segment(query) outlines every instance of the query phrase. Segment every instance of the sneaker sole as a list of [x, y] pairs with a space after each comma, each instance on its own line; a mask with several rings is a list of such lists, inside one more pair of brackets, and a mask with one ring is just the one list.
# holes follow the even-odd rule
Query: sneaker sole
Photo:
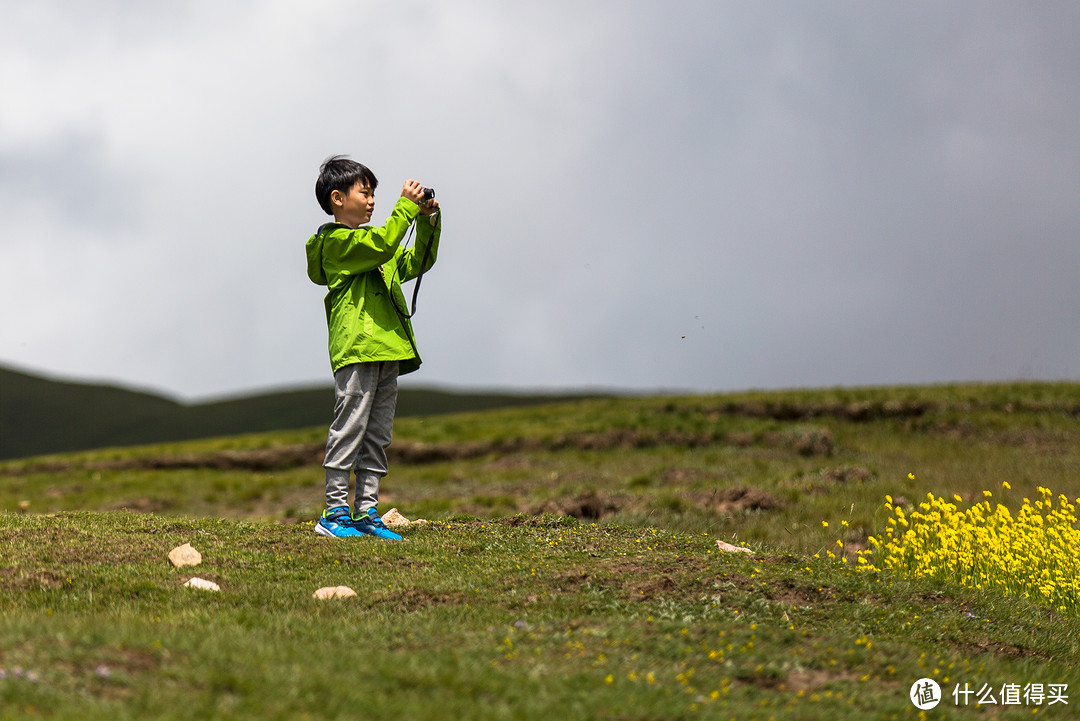
[[400, 541], [404, 539], [400, 536], [387, 536], [381, 535], [377, 533], [371, 533], [361, 530], [360, 532], [364, 537], [390, 541]]
[[320, 524], [317, 523], [314, 529], [316, 533], [322, 535], [326, 537], [335, 538], [357, 537], [359, 536], [339, 536], [335, 534], [331, 531]]

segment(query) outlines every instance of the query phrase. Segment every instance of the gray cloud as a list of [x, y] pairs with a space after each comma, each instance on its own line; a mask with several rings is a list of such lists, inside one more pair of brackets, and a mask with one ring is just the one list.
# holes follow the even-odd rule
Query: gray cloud
[[[45, 147], [16, 147], [0, 152], [0, 215], [10, 218], [25, 214], [32, 208], [44, 220], [47, 213], [57, 226], [76, 225], [97, 230], [107, 240], [108, 233], [132, 224], [139, 218], [142, 201], [138, 179], [110, 162], [103, 150], [103, 142], [100, 136], [89, 133], [56, 137]], [[56, 234], [53, 239], [63, 242], [63, 234]]]
[[[0, 260], [5, 327], [0, 360], [72, 375], [111, 378], [195, 396], [328, 378], [320, 289], [304, 277], [302, 243], [323, 219], [311, 192], [318, 163], [329, 154], [348, 151], [380, 176], [377, 218], [391, 206], [404, 177], [416, 177], [437, 188], [446, 210], [446, 234], [438, 266], [424, 282], [417, 325], [426, 365], [415, 381], [467, 385], [720, 389], [753, 387], [1078, 377], [1080, 349], [1069, 310], [1076, 307], [1080, 184], [1080, 54], [1075, 47], [1080, 11], [1070, 3], [827, 4], [678, 2], [504, 3], [194, 3], [175, 10], [104, 0], [94, 4], [36, 3], [0, 30], [7, 102], [0, 116]], [[47, 192], [58, 175], [74, 192], [64, 201]]]

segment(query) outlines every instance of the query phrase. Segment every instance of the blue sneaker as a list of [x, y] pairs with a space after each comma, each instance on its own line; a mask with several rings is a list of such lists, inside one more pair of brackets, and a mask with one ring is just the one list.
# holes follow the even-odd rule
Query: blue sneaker
[[343, 506], [332, 509], [324, 510], [319, 520], [314, 527], [315, 532], [325, 536], [334, 537], [355, 537], [365, 535], [353, 527], [348, 507]]
[[401, 536], [389, 530], [377, 513], [376, 508], [371, 508], [366, 515], [362, 515], [358, 518], [354, 516], [351, 522], [351, 527], [360, 534], [379, 538], [387, 540], [402, 540]]

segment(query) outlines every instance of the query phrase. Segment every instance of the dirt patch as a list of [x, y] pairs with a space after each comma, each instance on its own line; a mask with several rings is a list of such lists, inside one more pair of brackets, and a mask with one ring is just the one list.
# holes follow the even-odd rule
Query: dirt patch
[[863, 466], [855, 465], [829, 468], [813, 473], [802, 475], [792, 479], [783, 481], [781, 485], [815, 495], [834, 491], [838, 485], [859, 484], [870, 481], [875, 478], [874, 472]]
[[739, 681], [756, 687], [762, 689], [774, 691], [782, 691], [787, 690], [787, 679], [781, 676], [759, 673], [748, 673], [736, 677]]
[[1028, 427], [1024, 428], [1010, 428], [1002, 430], [978, 426], [968, 420], [958, 421], [939, 421], [921, 431], [942, 436], [950, 440], [961, 441], [976, 441], [994, 446], [1021, 448], [1036, 454], [1049, 455], [1060, 453], [1068, 449], [1074, 442], [1071, 435], [1057, 430]]
[[221, 470], [234, 470], [267, 471], [305, 465], [324, 453], [323, 443], [315, 445], [301, 445], [243, 451], [221, 451], [210, 454], [190, 454], [175, 456], [152, 457], [145, 459], [145, 468], [155, 469], [211, 468]]
[[620, 511], [621, 503], [611, 496], [593, 491], [587, 491], [581, 494], [568, 498], [553, 499], [531, 507], [527, 512], [533, 515], [548, 513], [561, 516], [569, 516], [582, 520], [596, 520]]
[[[788, 608], [793, 606], [817, 608], [839, 602], [854, 602], [861, 597], [840, 598], [832, 587], [811, 585], [788, 579], [778, 579], [767, 581], [735, 574], [726, 574], [705, 579], [710, 587], [717, 590], [713, 592], [722, 597], [730, 593], [743, 594], [769, 601]], [[870, 602], [876, 600], [869, 595], [860, 599]]]
[[712, 444], [720, 440], [714, 433], [686, 433], [670, 431], [660, 432], [645, 430], [621, 429], [611, 429], [603, 432], [565, 434], [543, 439], [537, 438], [501, 439], [463, 443], [443, 443], [397, 442], [388, 448], [388, 457], [393, 461], [419, 464], [471, 459], [491, 455], [508, 455], [526, 452], [571, 450], [598, 451], [621, 449], [637, 449], [661, 446], [700, 447]]
[[0, 568], [0, 588], [23, 592], [33, 590], [54, 590], [62, 588], [65, 583], [65, 577], [48, 571], [29, 570], [25, 571], [15, 567]]
[[677, 576], [702, 576], [710, 567], [709, 561], [704, 558], [690, 557], [682, 557], [678, 559], [645, 557], [620, 557], [601, 560], [600, 568], [616, 577], [632, 577], [653, 574], [667, 574]]
[[547, 525], [543, 518], [533, 515], [527, 515], [519, 514], [517, 515], [494, 519], [490, 522], [511, 527], [527, 526], [525, 527], [542, 527]]
[[994, 434], [992, 442], [999, 445], [1024, 448], [1036, 453], [1050, 455], [1064, 452], [1073, 442], [1069, 435], [1058, 431], [1028, 428], [1022, 429], [1008, 430]]
[[823, 479], [831, 483], [844, 484], [853, 482], [860, 483], [871, 480], [874, 476], [873, 472], [862, 466], [845, 466], [847, 467], [832, 468], [825, 470], [822, 474]]
[[465, 596], [457, 592], [441, 592], [414, 586], [397, 589], [392, 589], [367, 596], [366, 606], [392, 612], [414, 612], [427, 608], [451, 605], [460, 605], [466, 602]]
[[585, 580], [606, 586], [620, 593], [624, 593], [632, 601], [652, 601], [660, 599], [696, 600], [702, 596], [707, 586], [705, 578], [708, 562], [703, 559], [688, 558], [672, 559], [650, 558], [619, 558], [600, 562], [596, 576], [586, 576]]
[[681, 580], [674, 571], [659, 569], [648, 564], [635, 564], [631, 563], [601, 570], [576, 568], [557, 574], [551, 581], [553, 586], [561, 590], [576, 589], [586, 584], [607, 590], [619, 595], [623, 595], [630, 600], [641, 602], [672, 598], [691, 599], [700, 596], [702, 587], [700, 581]]
[[[734, 434], [726, 436], [717, 432], [693, 432], [616, 429], [595, 433], [575, 433], [546, 438], [517, 438], [457, 443], [427, 443], [416, 441], [397, 441], [387, 449], [388, 458], [394, 463], [425, 464], [544, 451], [578, 450], [585, 451], [629, 450], [664, 446], [696, 448], [722, 443], [745, 445], [760, 443], [772, 447], [791, 449], [803, 455], [832, 454], [834, 443], [831, 433], [825, 428], [801, 428], [787, 431], [758, 434]], [[190, 469], [239, 470], [266, 472], [322, 463], [325, 452], [324, 442], [261, 449], [212, 451], [203, 453], [141, 456], [136, 458], [96, 461], [48, 461], [0, 468], [0, 476], [22, 476], [38, 473], [65, 473], [77, 468], [94, 471], [111, 470], [167, 470]]]
[[142, 497], [132, 500], [125, 500], [116, 502], [107, 506], [105, 510], [114, 511], [119, 511], [126, 510], [141, 513], [155, 513], [167, 510], [175, 506], [177, 502], [171, 499], [158, 499]]
[[560, 588], [567, 588], [580, 586], [595, 580], [595, 572], [584, 569], [573, 569], [555, 575], [554, 583]]
[[827, 456], [832, 455], [835, 447], [835, 443], [831, 430], [821, 427], [807, 427], [766, 433], [762, 437], [764, 444], [770, 447], [790, 449], [804, 456], [822, 455]]
[[71, 673], [81, 683], [85, 685], [87, 693], [95, 697], [111, 700], [130, 699], [136, 692], [136, 688], [121, 680], [109, 682], [119, 676], [133, 677], [139, 674], [154, 672], [160, 665], [159, 659], [150, 652], [134, 649], [119, 649], [115, 648], [102, 649], [97, 663], [73, 667]]
[[1001, 657], [1017, 659], [1028, 658], [1039, 658], [1050, 659], [1049, 655], [1039, 650], [1019, 647], [1014, 645], [995, 641], [986, 640], [982, 641], [952, 644], [967, 656], [983, 653], [989, 653]]
[[510, 455], [496, 458], [486, 464], [486, 468], [497, 471], [518, 471], [522, 470], [529, 471], [534, 470], [537, 464], [535, 459], [526, 455]]
[[[62, 648], [68, 659], [55, 661], [49, 665], [55, 672], [66, 674], [70, 679], [71, 688], [81, 694], [91, 697], [108, 700], [128, 699], [136, 693], [136, 687], [129, 682], [132, 677], [158, 669], [160, 665], [159, 657], [148, 651], [115, 646], [89, 647], [75, 644], [61, 637], [50, 640], [53, 644]], [[34, 648], [24, 644], [19, 651], [34, 653]], [[0, 655], [0, 666], [8, 666]], [[169, 651], [178, 655], [184, 652]]]
[[670, 598], [674, 596], [686, 596], [686, 589], [670, 575], [664, 574], [656, 577], [640, 580], [630, 585], [629, 589], [631, 601], [649, 601], [661, 598]]
[[711, 472], [698, 469], [693, 469], [674, 467], [669, 467], [662, 472], [660, 477], [665, 485], [673, 485], [682, 486], [689, 485], [696, 482], [709, 481], [718, 481], [724, 478], [723, 474], [715, 472]]
[[859, 677], [856, 673], [831, 673], [821, 670], [806, 670], [792, 673], [785, 677], [773, 675], [761, 674], [746, 675], [737, 677], [739, 681], [764, 689], [791, 693], [810, 692], [839, 681], [852, 681]]
[[723, 489], [711, 496], [707, 507], [711, 507], [718, 512], [727, 514], [737, 511], [766, 511], [779, 509], [785, 506], [783, 502], [765, 490], [755, 487], [731, 487]]
[[825, 417], [857, 422], [865, 422], [886, 418], [918, 418], [937, 407], [929, 401], [913, 400], [864, 401], [825, 403], [797, 402], [776, 400], [750, 401], [733, 401], [709, 408], [703, 411], [707, 418], [717, 420], [722, 416], [736, 416], [756, 418], [765, 418], [782, 421], [794, 421]]
[[415, 570], [420, 570], [430, 568], [432, 564], [420, 561], [410, 557], [394, 557], [386, 558], [379, 556], [372, 556], [367, 558], [346, 557], [341, 559], [341, 564], [345, 566], [354, 566], [359, 568], [368, 567], [372, 565], [390, 568], [405, 568]]
[[18, 465], [0, 469], [0, 475], [19, 476], [37, 473], [64, 473], [76, 468], [94, 471], [119, 470], [161, 470], [196, 469], [269, 471], [321, 463], [324, 455], [324, 443], [303, 444], [262, 449], [210, 451], [202, 453], [149, 455], [132, 458], [94, 461], [48, 461]]
[[692, 493], [689, 500], [694, 507], [703, 508], [711, 512], [721, 515], [729, 516], [737, 513], [769, 511], [780, 509], [786, 505], [783, 501], [767, 491], [753, 486], [739, 486]]
[[[52, 566], [62, 568], [79, 567], [95, 563], [128, 564], [138, 563], [150, 558], [160, 558], [164, 564], [172, 539], [156, 537], [150, 533], [140, 533], [113, 537], [92, 535], [65, 523], [62, 517], [57, 517], [55, 526], [27, 530], [17, 541], [0, 533], [0, 545], [6, 545], [10, 552], [7, 558], [17, 558], [19, 563], [31, 566]], [[190, 534], [190, 529], [175, 532], [168, 529], [162, 531], [162, 535]]]
[[829, 589], [796, 583], [788, 579], [783, 579], [758, 589], [766, 599], [778, 602], [788, 606], [816, 606], [836, 599]]

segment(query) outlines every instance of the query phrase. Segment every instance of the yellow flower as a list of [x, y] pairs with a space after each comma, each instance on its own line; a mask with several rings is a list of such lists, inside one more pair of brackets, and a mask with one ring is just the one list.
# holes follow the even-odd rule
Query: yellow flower
[[829, 527], [829, 523], [826, 521], [822, 521], [822, 526], [823, 528], [827, 528]]
[[[979, 589], [1041, 600], [1048, 605], [1080, 615], [1080, 559], [1074, 557], [1072, 549], [1080, 545], [1080, 530], [1077, 526], [1077, 508], [1064, 496], [1055, 497], [1051, 490], [1039, 487], [1041, 499], [1033, 504], [1027, 497], [1014, 516], [1006, 506], [986, 500], [963, 511], [930, 493], [908, 522], [899, 508], [880, 536], [870, 536], [868, 542], [875, 550], [873, 559], [882, 558], [881, 563], [871, 563], [860, 553], [856, 559], [867, 571], [888, 568], [917, 577], [930, 577], [950, 580]], [[984, 498], [992, 499], [990, 491], [984, 491]], [[901, 534], [898, 525], [908, 529]]]
[[909, 472], [908, 475], [908, 479], [910, 480], [914, 480], [915, 478], [915, 476], [913, 472]]
[[1005, 480], [1002, 484], [1002, 488], [1003, 488], [1007, 490], [1011, 490], [1011, 485], [1006, 481]]

